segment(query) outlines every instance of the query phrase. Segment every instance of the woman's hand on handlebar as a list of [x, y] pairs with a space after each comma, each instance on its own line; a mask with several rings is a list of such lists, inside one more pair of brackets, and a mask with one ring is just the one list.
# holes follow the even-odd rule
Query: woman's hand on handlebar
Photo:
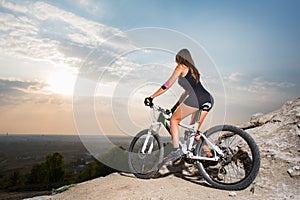
[[153, 98], [149, 97], [146, 97], [144, 101], [144, 103], [146, 106], [153, 107], [154, 103], [153, 105]]
[[171, 109], [166, 109], [166, 111], [165, 111], [167, 115], [169, 115], [173, 113]]
[[177, 108], [177, 104], [175, 105], [170, 109], [168, 109], [166, 110], [166, 114], [171, 115], [169, 114], [173, 114], [176, 110]]

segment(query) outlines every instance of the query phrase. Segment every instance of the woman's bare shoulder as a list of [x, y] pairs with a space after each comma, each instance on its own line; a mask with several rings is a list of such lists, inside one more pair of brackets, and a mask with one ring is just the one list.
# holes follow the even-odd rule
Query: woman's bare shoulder
[[181, 71], [185, 71], [189, 68], [188, 67], [182, 64], [178, 64], [176, 67], [176, 70]]
[[186, 74], [186, 73], [188, 69], [188, 67], [182, 64], [178, 64], [176, 67], [176, 71], [177, 71], [182, 75]]

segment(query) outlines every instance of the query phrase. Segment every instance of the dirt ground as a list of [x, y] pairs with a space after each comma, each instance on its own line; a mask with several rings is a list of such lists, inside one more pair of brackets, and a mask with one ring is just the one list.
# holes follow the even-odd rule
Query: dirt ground
[[129, 174], [113, 174], [106, 177], [95, 179], [91, 181], [82, 183], [75, 187], [71, 188], [67, 191], [63, 193], [49, 197], [49, 200], [60, 200], [89, 199], [122, 199], [126, 200], [133, 199], [150, 199], [154, 200], [173, 199], [225, 199], [223, 200], [232, 199], [257, 199], [262, 196], [251, 193], [250, 189], [234, 192], [225, 191], [212, 188], [205, 184], [202, 180], [198, 180], [194, 177], [190, 178], [186, 177], [178, 177], [174, 175], [147, 180], [139, 179]]

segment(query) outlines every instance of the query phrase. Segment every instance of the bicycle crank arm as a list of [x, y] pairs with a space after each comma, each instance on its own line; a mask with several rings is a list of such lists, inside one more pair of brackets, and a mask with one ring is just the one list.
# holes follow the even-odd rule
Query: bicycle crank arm
[[208, 157], [196, 156], [193, 155], [188, 158], [196, 160], [200, 160], [204, 161], [202, 160], [209, 161], [218, 161], [219, 159], [219, 157], [215, 157], [211, 158]]

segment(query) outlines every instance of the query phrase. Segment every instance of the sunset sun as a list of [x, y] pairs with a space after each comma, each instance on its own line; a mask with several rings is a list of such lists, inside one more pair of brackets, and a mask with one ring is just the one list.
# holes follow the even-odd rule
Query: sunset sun
[[50, 75], [47, 81], [47, 82], [49, 85], [49, 90], [54, 93], [65, 95], [72, 95], [72, 94], [74, 90], [74, 86], [76, 79], [76, 75], [74, 72], [64, 69], [59, 69], [54, 71], [50, 74]]

